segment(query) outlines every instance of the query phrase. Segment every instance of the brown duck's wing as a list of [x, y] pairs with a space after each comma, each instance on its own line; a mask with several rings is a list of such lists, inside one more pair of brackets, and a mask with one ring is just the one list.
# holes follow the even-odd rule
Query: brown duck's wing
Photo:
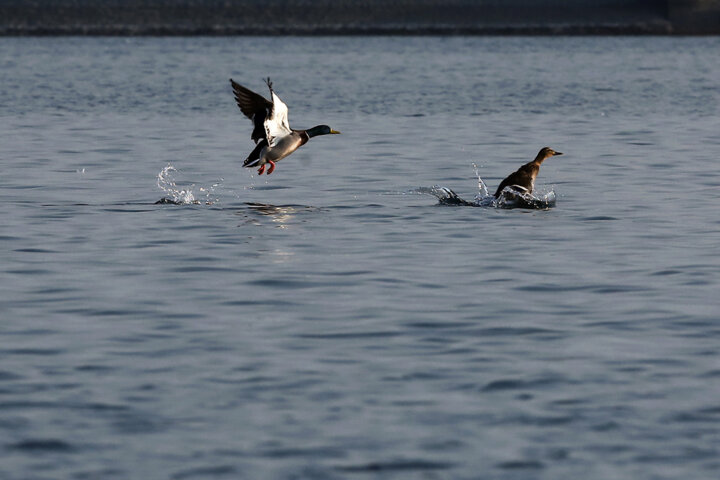
[[494, 195], [497, 198], [506, 187], [516, 185], [525, 188], [529, 194], [532, 192], [533, 174], [523, 167], [521, 168], [504, 179], [500, 184]]
[[266, 118], [271, 117], [273, 110], [273, 103], [256, 93], [230, 79], [236, 102], [243, 114], [253, 122], [254, 127], [251, 137], [256, 143], [266, 137], [264, 122]]

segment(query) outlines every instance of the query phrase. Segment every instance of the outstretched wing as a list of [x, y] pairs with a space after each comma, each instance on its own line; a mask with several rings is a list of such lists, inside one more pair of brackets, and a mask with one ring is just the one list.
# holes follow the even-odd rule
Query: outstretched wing
[[288, 108], [275, 93], [272, 87], [272, 83], [268, 77], [266, 82], [270, 90], [272, 101], [272, 110], [268, 118], [266, 118], [264, 123], [265, 133], [267, 139], [270, 147], [275, 146], [278, 140], [288, 135], [292, 132], [289, 126], [288, 117]]
[[256, 93], [230, 79], [236, 102], [243, 114], [252, 121], [254, 126], [251, 138], [257, 143], [266, 137], [266, 132], [265, 121], [272, 116], [273, 108], [273, 103]]

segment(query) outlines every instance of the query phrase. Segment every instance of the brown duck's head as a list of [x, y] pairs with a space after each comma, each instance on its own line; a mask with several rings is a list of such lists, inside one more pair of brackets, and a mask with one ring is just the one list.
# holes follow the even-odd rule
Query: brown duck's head
[[564, 154], [562, 152], [558, 152], [549, 147], [543, 147], [539, 152], [536, 158], [536, 160], [540, 160], [540, 161], [544, 160], [553, 156], [562, 155]]

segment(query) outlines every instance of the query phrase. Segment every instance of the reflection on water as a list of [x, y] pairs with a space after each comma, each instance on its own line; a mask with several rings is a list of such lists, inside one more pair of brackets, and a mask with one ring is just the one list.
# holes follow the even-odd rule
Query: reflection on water
[[278, 227], [283, 229], [288, 228], [288, 223], [292, 220], [294, 215], [297, 211], [294, 207], [278, 206], [269, 204], [247, 203], [251, 211], [255, 212], [261, 215], [272, 217], [271, 221], [277, 224]]
[[276, 227], [282, 229], [288, 229], [295, 222], [297, 222], [297, 217], [303, 213], [316, 212], [321, 209], [311, 206], [283, 205], [276, 205], [264, 203], [246, 202], [247, 208], [236, 212], [247, 219], [245, 223], [257, 225], [262, 225], [258, 218], [266, 218]]
[[[273, 226], [282, 230], [288, 230], [297, 219], [297, 216], [302, 213], [318, 211], [318, 208], [310, 206], [275, 205], [271, 204], [251, 202], [246, 202], [247, 209], [237, 214], [247, 216], [248, 211], [255, 217], [259, 216], [269, 219]], [[281, 248], [261, 248], [257, 251], [263, 256], [267, 256], [273, 264], [280, 264], [289, 263], [294, 260], [296, 252], [290, 249], [288, 244]], [[259, 226], [263, 224], [256, 219], [250, 218], [248, 222]]]

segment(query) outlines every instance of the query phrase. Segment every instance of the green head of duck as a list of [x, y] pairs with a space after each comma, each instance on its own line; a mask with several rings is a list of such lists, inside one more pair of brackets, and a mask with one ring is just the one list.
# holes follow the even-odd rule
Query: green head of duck
[[322, 135], [334, 134], [338, 134], [342, 133], [331, 128], [327, 125], [319, 125], [306, 130], [306, 132], [309, 138]]

